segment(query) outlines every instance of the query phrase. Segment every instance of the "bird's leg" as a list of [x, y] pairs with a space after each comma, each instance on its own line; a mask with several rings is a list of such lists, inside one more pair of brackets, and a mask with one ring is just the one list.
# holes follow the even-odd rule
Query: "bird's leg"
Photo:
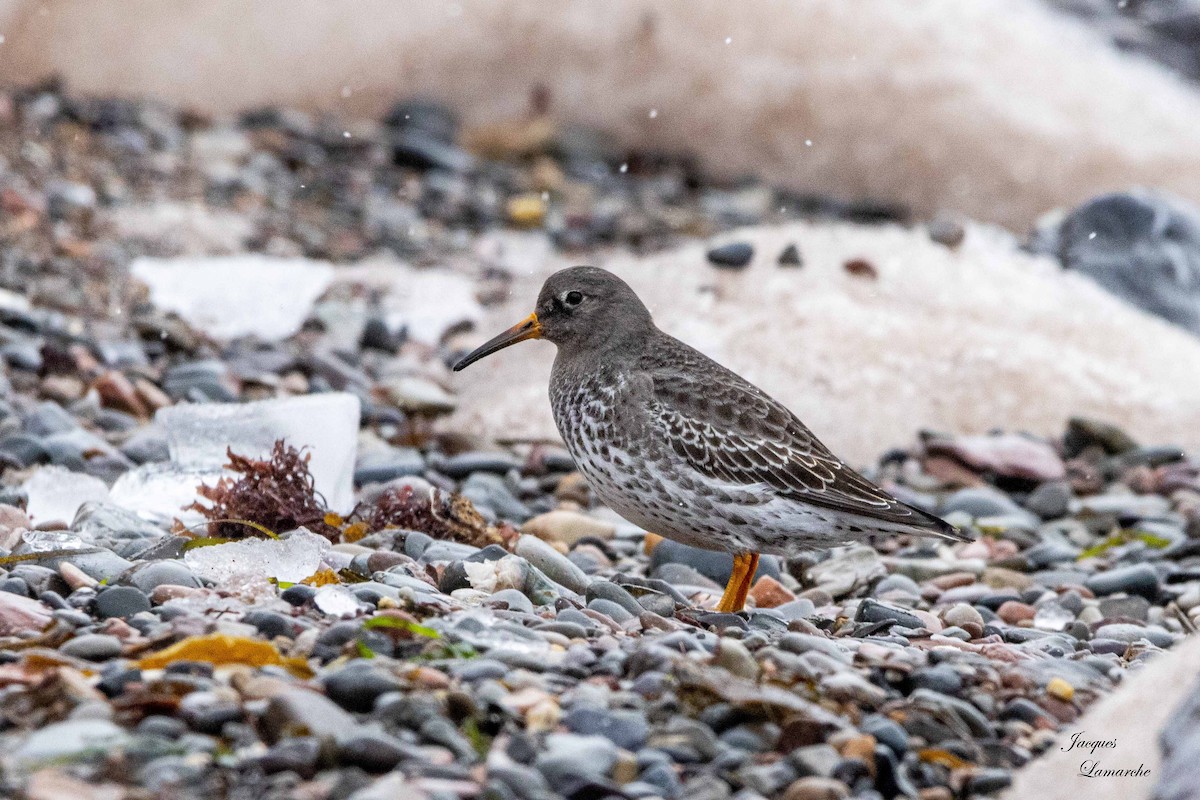
[[747, 597], [749, 592], [752, 587], [758, 566], [760, 557], [758, 553], [750, 553], [750, 562], [739, 590], [736, 603], [738, 611], [744, 608]]
[[739, 553], [734, 555], [731, 575], [717, 608], [721, 612], [735, 612], [742, 609], [755, 573], [757, 568], [759, 557], [757, 553]]

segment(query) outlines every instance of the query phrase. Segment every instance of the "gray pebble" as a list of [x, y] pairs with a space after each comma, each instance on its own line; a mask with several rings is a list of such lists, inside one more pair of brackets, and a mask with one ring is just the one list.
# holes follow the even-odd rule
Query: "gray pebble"
[[494, 593], [490, 597], [490, 602], [494, 603], [501, 602], [505, 602], [510, 609], [527, 613], [533, 613], [534, 607], [531, 601], [521, 592], [515, 589], [505, 589]]
[[598, 598], [591, 600], [588, 604], [588, 608], [603, 614], [618, 623], [624, 623], [634, 618], [634, 615], [629, 612], [626, 608], [612, 601], [602, 598]]
[[589, 584], [584, 596], [590, 601], [597, 599], [603, 599], [618, 605], [634, 616], [639, 615], [643, 609], [636, 598], [621, 586], [608, 580], [596, 579]]
[[146, 593], [150, 593], [157, 587], [163, 585], [175, 585], [193, 587], [201, 587], [201, 583], [183, 562], [172, 560], [162, 560], [150, 562], [137, 567], [122, 579], [127, 583]]
[[387, 692], [399, 689], [401, 685], [397, 679], [380, 669], [359, 661], [324, 676], [322, 683], [329, 698], [347, 710], [362, 713], [371, 711], [377, 698]]
[[149, 599], [143, 591], [131, 586], [112, 586], [101, 590], [95, 599], [95, 608], [97, 616], [101, 618], [110, 618], [114, 617], [127, 618], [143, 611], [149, 611], [151, 607]]
[[649, 725], [644, 715], [634, 711], [616, 710], [612, 711], [588, 706], [574, 706], [562, 717], [562, 724], [574, 733], [584, 735], [597, 735], [605, 737], [619, 747], [631, 751], [637, 751], [645, 744], [650, 730]]
[[122, 645], [120, 639], [114, 636], [103, 634], [86, 634], [76, 637], [63, 644], [59, 649], [65, 655], [92, 661], [104, 661], [119, 657], [121, 653]]
[[592, 579], [578, 567], [548, 543], [532, 535], [526, 534], [520, 536], [514, 549], [515, 554], [524, 558], [532, 565], [543, 572], [550, 579], [575, 592], [584, 593]]
[[1087, 578], [1084, 585], [1097, 595], [1102, 596], [1121, 592], [1140, 595], [1152, 601], [1157, 598], [1159, 591], [1159, 578], [1155, 569], [1148, 564], [1137, 564], [1132, 566], [1120, 567], [1096, 574]]
[[1159, 647], [1170, 647], [1174, 642], [1174, 636], [1164, 629], [1158, 626], [1142, 626], [1125, 623], [1113, 623], [1101, 626], [1094, 631], [1095, 639], [1106, 639], [1118, 641], [1128, 644], [1144, 639]]

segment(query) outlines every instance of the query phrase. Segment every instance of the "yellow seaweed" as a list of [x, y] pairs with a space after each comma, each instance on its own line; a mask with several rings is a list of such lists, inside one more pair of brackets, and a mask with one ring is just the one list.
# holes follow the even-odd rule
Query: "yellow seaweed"
[[313, 674], [306, 661], [298, 658], [284, 658], [272, 643], [256, 639], [215, 633], [190, 637], [136, 662], [138, 669], [159, 669], [177, 661], [198, 661], [217, 665], [240, 664], [255, 667], [273, 665], [285, 667], [296, 676], [307, 678]]

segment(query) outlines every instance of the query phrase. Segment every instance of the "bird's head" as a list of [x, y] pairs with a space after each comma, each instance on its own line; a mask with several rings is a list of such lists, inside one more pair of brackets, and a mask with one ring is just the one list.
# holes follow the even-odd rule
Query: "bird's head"
[[556, 344], [560, 350], [575, 353], [598, 351], [622, 342], [641, 342], [654, 328], [649, 311], [629, 286], [613, 274], [598, 267], [578, 266], [558, 271], [547, 278], [539, 294], [534, 313], [517, 324], [488, 341], [456, 363], [453, 368], [458, 371], [487, 356], [511, 345], [530, 339], [546, 339]]

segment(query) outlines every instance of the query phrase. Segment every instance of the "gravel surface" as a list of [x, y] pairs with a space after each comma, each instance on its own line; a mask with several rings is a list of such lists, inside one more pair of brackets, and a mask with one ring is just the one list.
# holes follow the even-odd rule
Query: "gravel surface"
[[[12, 94], [0, 132], [0, 283], [0, 353], [7, 367], [0, 407], [0, 794], [33, 798], [608, 798], [965, 798], [997, 793], [1093, 701], [1190, 631], [1200, 610], [1200, 465], [1175, 447], [1139, 444], [1119, 429], [1081, 418], [1052, 441], [1014, 433], [961, 437], [929, 433], [880, 459], [872, 475], [904, 497], [975, 533], [975, 542], [951, 545], [889, 537], [785, 560], [764, 556], [746, 613], [713, 613], [731, 558], [659, 540], [596, 505], [565, 451], [551, 442], [488, 445], [466, 431], [434, 432], [430, 422], [456, 406], [442, 382], [474, 313], [503, 295], [508, 278], [497, 246], [536, 224], [559, 251], [655, 247], [777, 215], [782, 195], [760, 185], [706, 185], [682, 161], [606, 151], [595, 137], [562, 131], [495, 155], [461, 148], [445, 109], [407, 102], [382, 124], [346, 124], [272, 110], [223, 126], [153, 105], [73, 98], [47, 87]], [[229, 339], [156, 305], [128, 270], [135, 259], [245, 254], [346, 263], [288, 333], [277, 324]], [[392, 297], [391, 274], [469, 277], [469, 302], [430, 311], [429, 295]], [[358, 437], [337, 435], [341, 417], [286, 400], [311, 393], [361, 413]], [[171, 411], [181, 401], [229, 403], [273, 399], [195, 421]], [[809, 200], [784, 212], [878, 217], [887, 211]], [[256, 434], [296, 429], [312, 450], [265, 449]], [[354, 509], [329, 509], [323, 486], [352, 485]], [[251, 265], [230, 292], [252, 292], [277, 313]], [[711, 261], [736, 272], [745, 248], [713, 252]], [[348, 464], [339, 473], [327, 458], [339, 447]]]

